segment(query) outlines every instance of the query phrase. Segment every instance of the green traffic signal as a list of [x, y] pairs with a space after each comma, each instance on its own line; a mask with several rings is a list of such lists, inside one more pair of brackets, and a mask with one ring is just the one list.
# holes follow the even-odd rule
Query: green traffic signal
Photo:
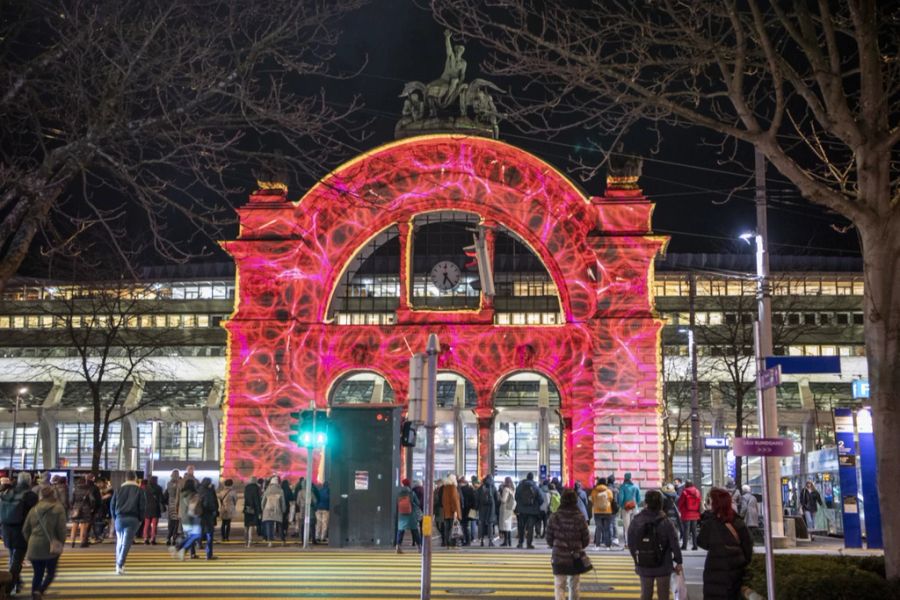
[[290, 428], [293, 433], [288, 438], [299, 447], [326, 447], [327, 441], [328, 417], [323, 413], [316, 415], [314, 411], [309, 410], [300, 412], [290, 413], [291, 421]]

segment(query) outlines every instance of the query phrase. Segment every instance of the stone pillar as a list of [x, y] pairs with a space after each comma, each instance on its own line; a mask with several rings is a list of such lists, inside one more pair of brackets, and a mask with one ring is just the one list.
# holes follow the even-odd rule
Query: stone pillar
[[462, 385], [458, 383], [456, 387], [453, 405], [453, 410], [454, 460], [454, 468], [457, 475], [465, 473], [465, 438], [464, 425], [462, 415], [465, 399], [465, 382], [461, 381]]
[[412, 227], [411, 222], [401, 222], [397, 225], [399, 233], [398, 237], [400, 249], [399, 297], [398, 312], [405, 312], [409, 310], [410, 287], [409, 277], [412, 270], [412, 266], [409, 261], [412, 245]]
[[546, 465], [548, 470], [548, 477], [550, 469], [550, 447], [549, 424], [549, 386], [546, 379], [542, 379], [539, 386], [538, 401], [539, 413], [538, 436], [538, 461], [539, 465]]
[[202, 452], [202, 456], [203, 460], [217, 460], [220, 439], [219, 435], [220, 419], [219, 411], [212, 410], [205, 406], [202, 410], [204, 425], [204, 438]]
[[[140, 469], [147, 465], [132, 464], [132, 449], [138, 449], [139, 439], [137, 423], [134, 417], [130, 415], [122, 418], [121, 423], [120, 441], [119, 446], [120, 451], [119, 462], [119, 468], [136, 469]], [[140, 452], [138, 452], [138, 461], [140, 461]]]
[[38, 435], [42, 460], [44, 469], [52, 469], [58, 467], [58, 453], [56, 429], [57, 422], [54, 416], [46, 409], [40, 409], [38, 417]]
[[473, 411], [476, 417], [478, 426], [478, 479], [482, 481], [484, 477], [489, 474], [493, 475], [494, 463], [494, 435], [493, 431], [496, 414], [496, 410], [491, 407], [478, 408]]
[[[617, 481], [622, 481], [624, 472], [630, 472], [634, 481], [643, 489], [658, 488], [662, 482], [662, 454], [660, 430], [660, 418], [656, 410], [645, 410], [627, 409], [609, 411], [607, 406], [607, 411], [596, 417], [598, 445], [598, 455], [595, 472], [604, 475], [615, 474]], [[584, 485], [588, 480], [581, 480]]]

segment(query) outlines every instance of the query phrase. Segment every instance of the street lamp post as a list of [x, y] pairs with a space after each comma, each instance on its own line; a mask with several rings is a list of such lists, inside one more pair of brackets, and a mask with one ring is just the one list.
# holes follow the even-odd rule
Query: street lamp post
[[426, 460], [424, 482], [424, 512], [422, 528], [422, 558], [420, 600], [427, 600], [431, 599], [432, 534], [433, 516], [434, 471], [435, 445], [435, 415], [436, 393], [437, 357], [440, 351], [438, 339], [436, 334], [429, 334], [426, 351], [427, 359], [427, 391], [425, 411], [426, 445]]
[[686, 333], [688, 337], [688, 344], [691, 367], [691, 454], [692, 472], [691, 476], [695, 484], [702, 487], [702, 447], [700, 431], [697, 353], [693, 328], [677, 330], [681, 333]]
[[17, 421], [18, 413], [22, 396], [28, 393], [28, 387], [20, 387], [17, 391], [13, 413], [12, 436], [10, 447], [10, 457], [9, 464], [10, 478], [12, 474], [15, 452], [15, 447], [17, 428]]

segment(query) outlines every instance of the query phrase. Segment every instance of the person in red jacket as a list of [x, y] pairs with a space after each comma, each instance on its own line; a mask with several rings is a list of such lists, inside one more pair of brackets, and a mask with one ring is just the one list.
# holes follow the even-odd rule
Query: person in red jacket
[[697, 532], [702, 502], [700, 491], [694, 485], [691, 481], [687, 481], [678, 501], [678, 509], [681, 516], [682, 526], [682, 539], [681, 550], [687, 550], [688, 533], [689, 533], [692, 546], [691, 550], [697, 550]]

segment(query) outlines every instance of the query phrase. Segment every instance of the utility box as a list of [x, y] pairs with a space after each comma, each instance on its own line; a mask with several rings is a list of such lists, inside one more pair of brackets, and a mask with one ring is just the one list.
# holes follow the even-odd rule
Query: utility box
[[329, 528], [329, 545], [339, 547], [353, 546], [374, 547], [390, 547], [394, 545], [396, 533], [396, 495], [399, 483], [400, 427], [400, 409], [396, 407], [348, 406], [332, 408], [329, 420], [329, 438], [326, 454], [325, 477], [331, 489], [331, 512]]

